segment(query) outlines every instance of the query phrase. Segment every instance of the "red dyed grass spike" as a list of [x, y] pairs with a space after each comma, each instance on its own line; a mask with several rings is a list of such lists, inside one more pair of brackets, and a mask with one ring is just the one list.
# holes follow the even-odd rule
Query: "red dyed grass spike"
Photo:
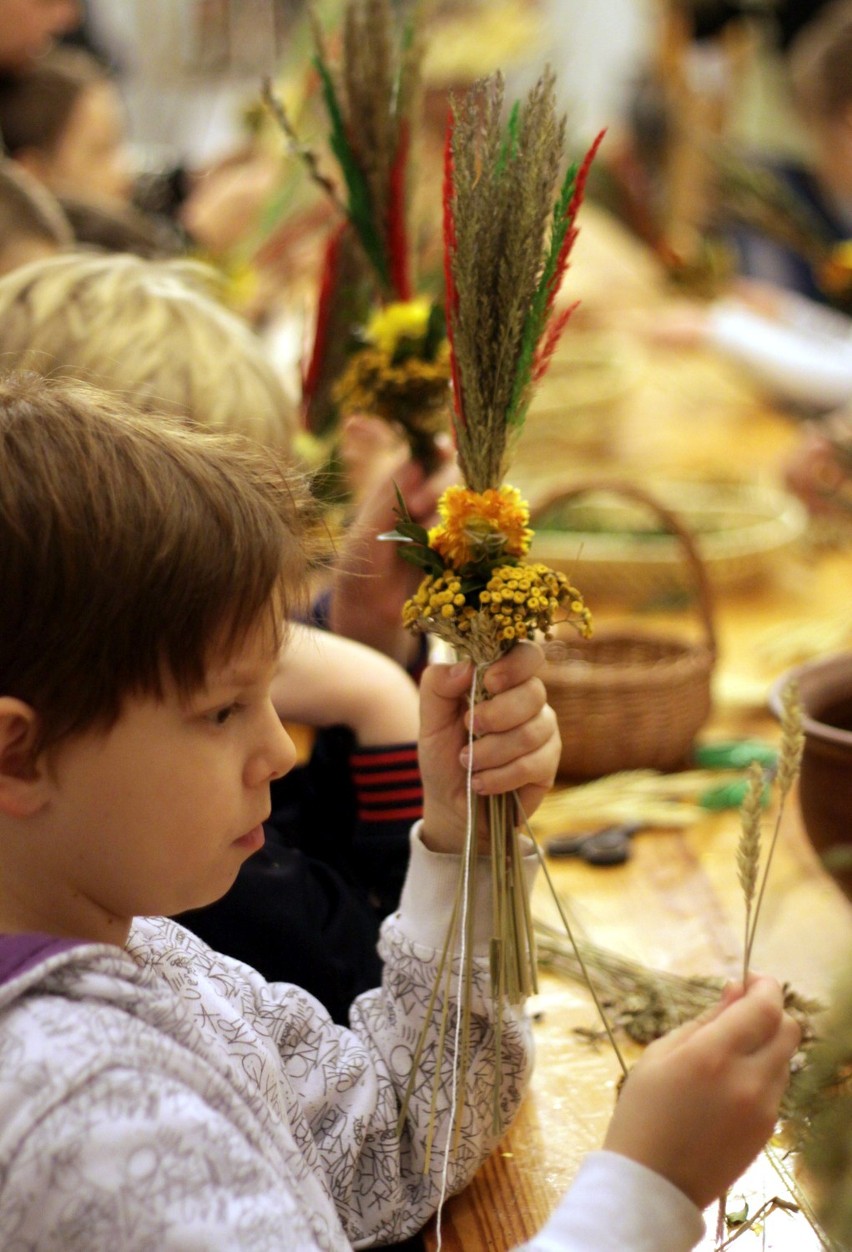
[[543, 376], [549, 365], [560, 338], [570, 317], [579, 305], [580, 301], [575, 301], [571, 306], [550, 318], [543, 338], [536, 353], [532, 376], [533, 383], [537, 383]]
[[443, 224], [446, 332], [449, 345], [454, 409], [458, 424], [465, 425], [461, 383], [454, 346], [454, 319], [458, 306], [458, 296], [452, 272], [452, 262], [457, 240], [453, 207], [454, 177], [453, 142], [455, 126], [454, 114], [451, 107], [448, 117], [444, 157], [443, 202]]
[[336, 278], [342, 238], [348, 224], [344, 223], [330, 237], [325, 253], [319, 294], [315, 329], [310, 361], [303, 375], [302, 384], [303, 411], [307, 411], [311, 399], [314, 394], [321, 371], [327, 344], [327, 332], [330, 313], [335, 296]]
[[391, 284], [396, 300], [408, 301], [412, 295], [408, 239], [405, 216], [406, 184], [410, 138], [409, 123], [403, 119], [400, 126], [398, 145], [390, 176], [386, 229], [386, 243]]
[[565, 213], [565, 220], [569, 226], [562, 243], [549, 289], [546, 308], [548, 312], [552, 309], [553, 303], [564, 278], [570, 254], [577, 236], [577, 229], [571, 225], [575, 220], [584, 199], [585, 187], [592, 164], [606, 132], [602, 130], [598, 134], [586, 154], [576, 176], [573, 192]]
[[596, 137], [586, 154], [577, 174], [572, 195], [565, 212], [565, 220], [568, 225], [558, 256], [553, 276], [549, 285], [546, 307], [547, 322], [545, 330], [536, 352], [532, 376], [532, 382], [538, 382], [546, 372], [564, 329], [578, 302], [558, 314], [552, 312], [555, 299], [564, 278], [569, 258], [578, 234], [578, 228], [573, 224], [583, 202], [586, 184], [591, 166], [606, 132], [602, 130]]

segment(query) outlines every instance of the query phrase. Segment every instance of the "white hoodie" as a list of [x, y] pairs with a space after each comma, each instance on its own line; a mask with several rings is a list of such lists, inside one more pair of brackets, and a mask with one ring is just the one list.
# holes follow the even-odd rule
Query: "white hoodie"
[[[423, 1173], [438, 1025], [436, 1010], [401, 1141], [395, 1125], [429, 1000], [459, 868], [457, 858], [432, 855], [414, 838], [411, 867], [398, 912], [384, 923], [381, 948], [386, 964], [383, 988], [360, 996], [351, 1010], [351, 1031], [334, 1025], [318, 1001], [294, 986], [267, 983], [254, 970], [213, 951], [174, 921], [138, 919], [125, 949], [36, 935], [0, 936], [0, 1249], [9, 1252], [312, 1252], [400, 1240], [420, 1228], [435, 1210], [440, 1196], [451, 1082], [443, 1075], [431, 1172]], [[691, 1247], [701, 1220], [679, 1191], [647, 1171], [605, 1153], [593, 1157], [591, 1174], [567, 1202], [538, 1247], [593, 1251], [650, 1247], [645, 1241], [609, 1243], [613, 1212], [624, 1208], [622, 1231], [644, 1228], [637, 1211], [656, 1188], [652, 1230], [673, 1222], [669, 1234], [654, 1248], [680, 1252]], [[490, 909], [488, 863], [483, 861], [474, 939], [476, 980], [461, 1137], [448, 1166], [448, 1191], [465, 1186], [492, 1147], [493, 1010], [483, 949]], [[522, 1018], [508, 1011], [502, 1034], [501, 1107], [506, 1124], [518, 1109], [528, 1075], [531, 1048]]]
[[[421, 1227], [438, 1205], [447, 1117], [443, 1098], [431, 1174], [422, 1173], [438, 1020], [412, 1098], [408, 1129], [399, 1141], [395, 1124], [435, 976], [436, 950], [459, 870], [456, 858], [433, 856], [415, 840], [411, 873], [398, 914], [386, 921], [382, 941], [386, 970], [383, 989], [365, 994], [353, 1006], [350, 1031], [334, 1025], [318, 1002], [295, 986], [266, 983], [254, 970], [214, 952], [178, 924], [164, 919], [139, 919], [125, 948], [16, 936], [0, 940], [0, 1246], [7, 1252], [189, 1252], [339, 1249], [402, 1238]], [[449, 1166], [449, 1189], [463, 1187], [493, 1145], [490, 1081], [495, 1059], [486, 960], [479, 960], [462, 1141]], [[529, 1039], [518, 1015], [504, 1027], [501, 1102], [507, 1122], [518, 1108], [528, 1073]]]

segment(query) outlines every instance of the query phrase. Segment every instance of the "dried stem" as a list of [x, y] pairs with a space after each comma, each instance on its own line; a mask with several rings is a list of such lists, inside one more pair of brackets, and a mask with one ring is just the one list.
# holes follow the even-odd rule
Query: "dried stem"
[[515, 801], [527, 835], [531, 840], [561, 920], [582, 974], [584, 982], [589, 991], [599, 1015], [606, 1034], [623, 1074], [627, 1076], [628, 1068], [615, 1038], [613, 1030], [597, 992], [594, 982], [591, 978], [579, 945], [576, 940], [563, 903], [556, 890], [548, 869], [545, 857], [530, 827], [529, 821], [520, 801], [516, 796]]
[[752, 909], [759, 871], [761, 832], [761, 811], [765, 786], [763, 767], [757, 762], [752, 762], [748, 772], [748, 789], [741, 808], [742, 830], [737, 849], [737, 869], [745, 905], [745, 936], [743, 950], [743, 988], [746, 986], [749, 962]]
[[339, 196], [332, 180], [322, 173], [316, 152], [310, 147], [299, 140], [281, 99], [275, 93], [270, 79], [265, 78], [262, 85], [262, 97], [279, 126], [287, 141], [287, 148], [290, 153], [301, 161], [312, 181], [319, 187], [342, 216], [347, 217], [347, 208]]
[[804, 734], [802, 728], [802, 709], [799, 698], [797, 684], [792, 681], [786, 685], [782, 698], [782, 739], [776, 781], [779, 791], [779, 805], [757, 897], [757, 901], [752, 914], [750, 930], [747, 921], [744, 966], [746, 971], [750, 962], [757, 922], [759, 917], [780, 828], [787, 797], [799, 772], [804, 744]]

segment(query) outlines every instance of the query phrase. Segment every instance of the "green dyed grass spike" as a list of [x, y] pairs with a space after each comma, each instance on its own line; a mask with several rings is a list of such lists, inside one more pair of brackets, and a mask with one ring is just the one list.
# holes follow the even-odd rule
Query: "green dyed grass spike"
[[346, 135], [346, 129], [342, 113], [330, 72], [320, 54], [316, 53], [313, 58], [313, 63], [320, 77], [323, 95], [331, 124], [330, 142], [332, 150], [339, 161], [348, 192], [348, 217], [382, 283], [386, 288], [390, 282], [387, 260], [382, 241], [375, 227], [371, 197], [367, 182], [361, 169], [354, 157]]
[[507, 126], [494, 167], [495, 180], [499, 180], [510, 162], [517, 158], [518, 148], [519, 120], [520, 116], [520, 105], [517, 100], [513, 105], [508, 119]]
[[531, 379], [536, 349], [546, 325], [550, 285], [556, 273], [559, 258], [566, 235], [570, 227], [568, 213], [579, 167], [575, 161], [568, 169], [553, 210], [550, 243], [544, 267], [524, 322], [515, 377], [507, 420], [508, 426], [520, 426], [525, 419], [525, 408], [520, 407], [522, 399]]

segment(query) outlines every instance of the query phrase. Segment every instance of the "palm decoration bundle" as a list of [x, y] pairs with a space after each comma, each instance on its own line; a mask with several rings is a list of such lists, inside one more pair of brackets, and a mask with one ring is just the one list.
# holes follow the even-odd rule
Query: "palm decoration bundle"
[[[582, 164], [572, 164], [563, 176], [566, 120], [557, 117], [553, 74], [547, 70], [522, 102], [515, 104], [504, 121], [504, 88], [500, 75], [479, 82], [451, 112], [445, 154], [444, 233], [447, 326], [454, 396], [453, 428], [464, 485], [449, 487], [439, 502], [439, 524], [428, 531], [412, 522], [400, 500], [400, 520], [392, 537], [400, 541], [400, 554], [425, 571], [420, 586], [402, 612], [410, 630], [435, 634], [476, 664], [472, 701], [482, 697], [484, 668], [520, 640], [547, 633], [558, 617], [572, 622], [582, 635], [590, 632], [590, 616], [581, 595], [564, 574], [526, 560], [532, 535], [527, 504], [503, 478], [535, 387], [545, 371], [572, 309], [557, 309], [556, 300], [577, 231], [575, 223], [598, 138]], [[499, 1002], [519, 1003], [536, 985], [534, 939], [522, 877], [521, 814], [514, 795], [491, 797], [483, 814], [472, 797], [466, 856], [434, 999], [442, 998], [444, 1040], [455, 971], [457, 979], [456, 1065], [460, 1074], [465, 1069], [472, 980], [471, 951], [461, 920], [472, 916], [478, 826], [486, 821], [492, 850], [494, 908], [490, 950], [492, 988]], [[495, 1128], [500, 1125], [499, 1074], [495, 1076]], [[448, 954], [461, 950], [457, 970]]]
[[346, 0], [342, 15], [338, 64], [334, 65], [325, 36], [313, 18], [314, 63], [329, 131], [328, 144], [338, 166], [340, 188], [321, 171], [317, 154], [300, 142], [280, 101], [267, 89], [266, 98], [291, 146], [313, 180], [336, 207], [342, 219], [329, 240], [320, 280], [313, 349], [302, 381], [306, 427], [319, 438], [333, 433], [340, 413], [367, 411], [396, 424], [408, 439], [413, 453], [429, 467], [434, 459], [434, 436], [447, 426], [449, 360], [442, 309], [427, 297], [415, 298], [408, 216], [410, 156], [419, 104], [422, 41], [415, 15], [403, 21], [395, 16], [391, 0]]

